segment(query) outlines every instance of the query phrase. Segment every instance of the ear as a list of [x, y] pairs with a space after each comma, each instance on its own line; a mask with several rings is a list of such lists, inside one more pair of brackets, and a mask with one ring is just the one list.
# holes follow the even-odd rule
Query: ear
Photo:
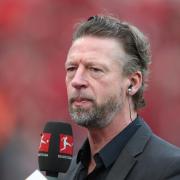
[[129, 85], [127, 90], [128, 94], [132, 96], [132, 95], [136, 94], [136, 93], [140, 88], [142, 85], [142, 75], [141, 71], [137, 71], [135, 72], [130, 75], [129, 76], [128, 78], [130, 83], [129, 84]]

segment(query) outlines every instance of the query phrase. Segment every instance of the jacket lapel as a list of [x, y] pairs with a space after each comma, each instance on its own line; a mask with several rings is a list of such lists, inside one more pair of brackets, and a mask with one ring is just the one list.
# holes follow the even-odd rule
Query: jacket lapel
[[136, 163], [136, 159], [130, 155], [127, 151], [123, 151], [110, 171], [107, 178], [105, 179], [108, 180], [124, 180], [128, 173], [135, 164]]
[[138, 162], [136, 158], [139, 155], [143, 152], [145, 146], [149, 139], [152, 134], [151, 130], [150, 129], [145, 123], [146, 122], [142, 122], [142, 125], [137, 131], [134, 135], [129, 141], [123, 150], [120, 154], [117, 160], [111, 169], [106, 179], [107, 180], [124, 180], [127, 176], [130, 171]]

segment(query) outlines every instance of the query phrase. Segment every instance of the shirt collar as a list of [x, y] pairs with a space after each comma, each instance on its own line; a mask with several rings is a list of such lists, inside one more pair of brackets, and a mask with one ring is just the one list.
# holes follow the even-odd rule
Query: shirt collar
[[88, 139], [86, 139], [83, 145], [79, 151], [77, 157], [77, 162], [78, 164], [80, 160], [84, 166], [87, 167], [90, 160], [91, 155], [90, 146]]
[[99, 153], [98, 153], [102, 160], [106, 168], [110, 166], [118, 157], [120, 153], [123, 149], [132, 136], [141, 125], [139, 118], [137, 118], [131, 123], [122, 131], [116, 136], [106, 145], [101, 149]]
[[[107, 144], [94, 156], [95, 161], [98, 159], [100, 159], [106, 168], [107, 168], [112, 165], [115, 160], [116, 160], [120, 153], [127, 143], [132, 136], [141, 125], [141, 122], [139, 117], [138, 117], [131, 123], [122, 131], [116, 136]], [[87, 167], [89, 163], [91, 155], [90, 152], [90, 147], [88, 139], [87, 139], [78, 153], [77, 160], [77, 164], [80, 160], [84, 166]]]

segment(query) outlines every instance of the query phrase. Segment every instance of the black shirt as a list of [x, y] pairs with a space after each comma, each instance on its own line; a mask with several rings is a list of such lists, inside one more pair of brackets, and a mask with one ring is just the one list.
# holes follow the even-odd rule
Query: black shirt
[[129, 124], [126, 128], [115, 137], [106, 145], [96, 154], [94, 155], [94, 159], [96, 163], [96, 167], [90, 174], [86, 174], [88, 173], [88, 165], [90, 161], [90, 147], [89, 142], [87, 139], [84, 144], [80, 150], [77, 157], [77, 163], [81, 163], [75, 177], [75, 180], [104, 180], [108, 174], [111, 168], [115, 161], [118, 157], [120, 153], [123, 149], [126, 144], [132, 136], [141, 125], [141, 120], [137, 117], [133, 122]]

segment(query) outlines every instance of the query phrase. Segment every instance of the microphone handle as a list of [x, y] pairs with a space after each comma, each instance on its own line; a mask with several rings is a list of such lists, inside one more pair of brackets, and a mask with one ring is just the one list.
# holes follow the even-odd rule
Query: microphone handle
[[56, 172], [46, 171], [46, 178], [49, 180], [58, 180], [58, 172]]
[[47, 176], [45, 177], [49, 180], [58, 180], [58, 177]]

